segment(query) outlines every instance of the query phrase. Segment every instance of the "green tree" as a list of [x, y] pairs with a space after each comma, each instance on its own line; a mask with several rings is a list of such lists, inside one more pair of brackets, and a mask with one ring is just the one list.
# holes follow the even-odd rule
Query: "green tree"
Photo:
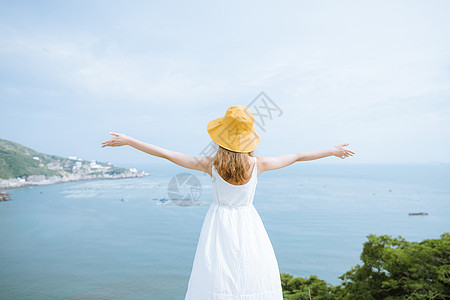
[[333, 296], [334, 287], [330, 285], [316, 276], [312, 275], [308, 278], [296, 277], [295, 279], [292, 275], [285, 273], [280, 273], [283, 291], [283, 295], [285, 300], [293, 300], [312, 299], [323, 300], [336, 299], [334, 295]]
[[428, 239], [421, 242], [408, 242], [401, 237], [393, 238], [387, 235], [376, 236], [371, 234], [367, 236], [368, 241], [364, 243], [361, 257], [362, 265], [357, 265], [339, 277], [343, 282], [338, 286], [332, 286], [313, 275], [308, 279], [300, 277], [294, 278], [291, 274], [280, 273], [284, 300], [314, 299], [312, 300], [327, 299], [377, 300], [382, 299], [433, 299], [437, 300], [450, 299], [450, 233], [443, 233], [440, 239]]
[[368, 235], [368, 241], [364, 243], [363, 251], [361, 255], [361, 260], [364, 264], [358, 265], [338, 278], [344, 281], [336, 291], [338, 299], [450, 299], [450, 233], [444, 233], [440, 239], [430, 239], [419, 242], [408, 242], [401, 237], [395, 238], [385, 235], [380, 236]]

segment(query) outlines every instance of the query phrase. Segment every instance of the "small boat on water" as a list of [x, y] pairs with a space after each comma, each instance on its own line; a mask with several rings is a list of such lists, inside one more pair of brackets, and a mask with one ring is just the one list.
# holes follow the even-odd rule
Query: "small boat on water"
[[420, 212], [418, 213], [409, 213], [410, 217], [412, 215], [428, 215], [428, 213], [424, 212]]

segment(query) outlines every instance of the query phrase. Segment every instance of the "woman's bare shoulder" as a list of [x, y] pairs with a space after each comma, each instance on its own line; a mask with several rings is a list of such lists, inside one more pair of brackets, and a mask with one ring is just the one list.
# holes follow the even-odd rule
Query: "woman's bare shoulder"
[[257, 156], [255, 158], [256, 160], [257, 172], [258, 176], [261, 172], [265, 171], [263, 169], [263, 164], [265, 157]]
[[204, 167], [204, 172], [208, 173], [212, 178], [212, 165], [214, 158], [215, 157], [208, 156], [204, 156], [206, 157], [202, 157], [202, 161], [201, 162]]
[[262, 157], [257, 157], [259, 170], [259, 173], [263, 172], [282, 168], [290, 165], [298, 161], [298, 154], [287, 154], [285, 155], [276, 156], [272, 157], [268, 156]]
[[211, 176], [212, 176], [211, 170], [212, 166], [213, 157], [205, 156], [197, 156], [192, 158], [190, 161], [189, 168], [207, 173]]
[[262, 173], [263, 172], [271, 170], [270, 166], [274, 159], [274, 157], [263, 156], [259, 156], [257, 157], [256, 158], [257, 162], [258, 174]]

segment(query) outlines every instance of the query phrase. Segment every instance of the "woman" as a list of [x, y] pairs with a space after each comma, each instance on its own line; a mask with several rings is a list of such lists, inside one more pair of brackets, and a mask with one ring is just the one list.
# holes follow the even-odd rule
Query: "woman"
[[348, 144], [338, 145], [326, 150], [301, 152], [274, 157], [254, 157], [253, 152], [259, 143], [260, 138], [253, 127], [254, 116], [249, 109], [241, 105], [235, 105], [227, 109], [225, 116], [211, 121], [207, 127], [209, 135], [219, 147], [214, 157], [196, 157], [165, 149], [139, 141], [125, 135], [111, 132], [116, 137], [103, 143], [102, 147], [129, 145], [146, 153], [166, 159], [183, 167], [208, 173], [212, 177], [213, 202], [207, 212], [201, 230], [186, 294], [185, 300], [232, 300], [236, 299], [257, 300], [283, 300], [281, 283], [277, 260], [270, 240], [260, 217], [252, 203], [257, 183], [257, 175], [262, 172], [282, 168], [298, 161], [307, 161], [334, 155], [343, 159], [355, 153], [345, 148]]

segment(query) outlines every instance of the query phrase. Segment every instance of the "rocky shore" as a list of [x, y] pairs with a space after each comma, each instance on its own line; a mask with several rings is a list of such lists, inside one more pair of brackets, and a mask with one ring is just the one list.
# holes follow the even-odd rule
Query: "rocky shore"
[[23, 178], [0, 179], [0, 189], [4, 189], [17, 188], [26, 186], [37, 185], [43, 185], [76, 181], [90, 180], [99, 179], [112, 179], [131, 178], [148, 176], [150, 173], [142, 172], [137, 172], [130, 171], [119, 174], [93, 174], [89, 175], [83, 174], [66, 174], [62, 176], [30, 175]]
[[9, 196], [11, 194], [4, 192], [0, 192], [0, 202], [3, 201], [7, 201], [11, 200]]

